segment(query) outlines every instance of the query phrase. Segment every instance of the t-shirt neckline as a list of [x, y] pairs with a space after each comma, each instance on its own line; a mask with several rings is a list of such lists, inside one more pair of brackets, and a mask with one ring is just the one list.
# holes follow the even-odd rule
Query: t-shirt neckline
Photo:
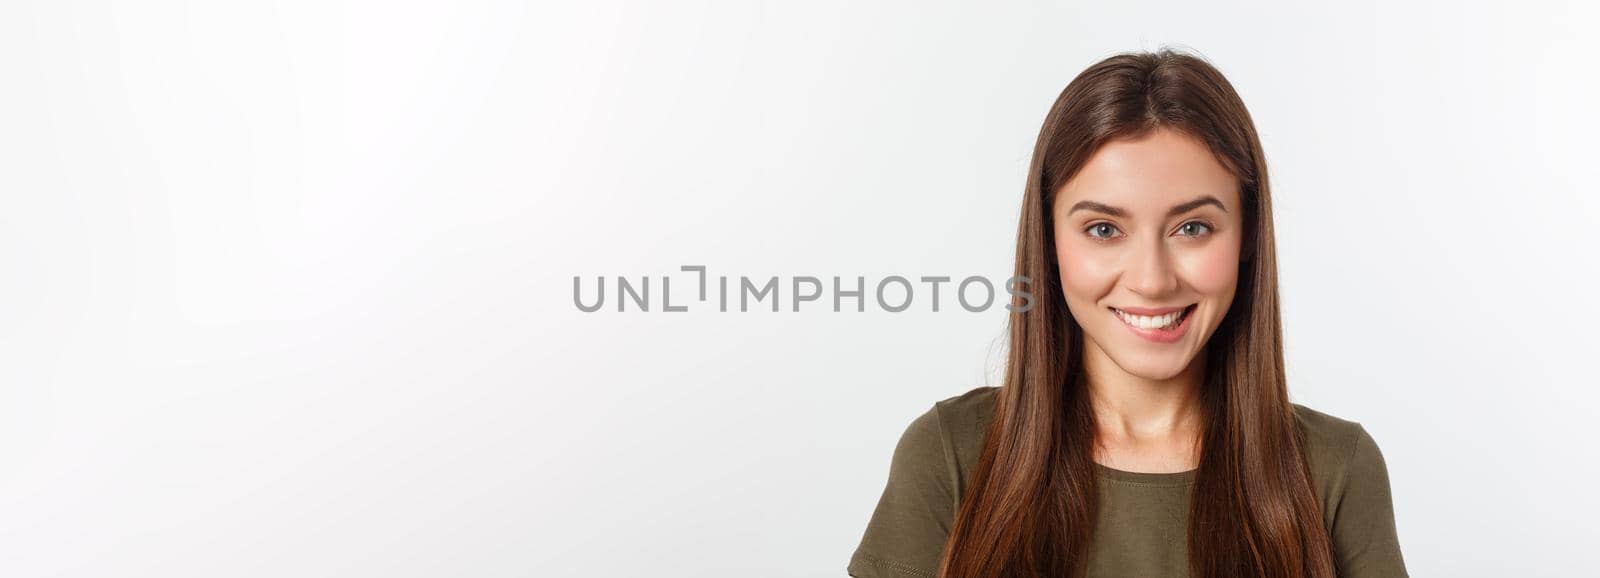
[[1141, 472], [1133, 472], [1111, 468], [1095, 461], [1094, 465], [1098, 474], [1103, 478], [1120, 481], [1147, 484], [1179, 486], [1193, 484], [1198, 468], [1181, 472], [1163, 473]]

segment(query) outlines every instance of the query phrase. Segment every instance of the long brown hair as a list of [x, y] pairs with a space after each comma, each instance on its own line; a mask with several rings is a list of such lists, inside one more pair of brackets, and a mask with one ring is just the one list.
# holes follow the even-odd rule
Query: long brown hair
[[1062, 91], [1046, 116], [1033, 153], [1018, 232], [1015, 274], [1028, 278], [1035, 301], [1030, 309], [1010, 316], [1008, 365], [969, 491], [963, 496], [939, 568], [940, 577], [1083, 576], [1096, 517], [1096, 479], [1092, 455], [1095, 425], [1081, 366], [1083, 334], [1060, 293], [1051, 209], [1054, 193], [1079, 170], [1102, 144], [1114, 139], [1135, 138], [1157, 128], [1176, 129], [1200, 139], [1239, 180], [1245, 226], [1238, 285], [1232, 305], [1205, 348], [1207, 365], [1201, 394], [1205, 416], [1200, 463], [1192, 490], [1187, 545], [1192, 577], [1288, 577], [1334, 578], [1334, 562], [1285, 380], [1270, 199], [1265, 160], [1254, 125], [1243, 102], [1221, 73], [1199, 57], [1165, 49], [1158, 52], [1118, 54], [1086, 68]]

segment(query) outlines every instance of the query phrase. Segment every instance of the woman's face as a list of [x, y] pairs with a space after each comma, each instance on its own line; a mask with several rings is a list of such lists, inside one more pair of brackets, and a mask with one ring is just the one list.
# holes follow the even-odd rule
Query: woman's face
[[[1110, 141], [1095, 152], [1085, 166], [1058, 191], [1052, 209], [1060, 282], [1068, 308], [1085, 333], [1084, 355], [1105, 357], [1127, 373], [1154, 380], [1166, 380], [1181, 373], [1196, 358], [1225, 315], [1236, 291], [1243, 225], [1237, 178], [1221, 165], [1203, 143], [1181, 132], [1160, 128], [1138, 139]], [[1125, 320], [1122, 312], [1129, 312], [1150, 314]]]

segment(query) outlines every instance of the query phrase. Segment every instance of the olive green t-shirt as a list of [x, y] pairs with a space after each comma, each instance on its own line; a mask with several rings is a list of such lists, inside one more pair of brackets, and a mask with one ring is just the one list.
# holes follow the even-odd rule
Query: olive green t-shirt
[[[981, 387], [941, 401], [909, 424], [893, 452], [888, 481], [860, 543], [848, 563], [848, 575], [860, 578], [933, 578], [960, 499], [976, 465], [999, 387]], [[1346, 578], [1407, 577], [1398, 541], [1385, 462], [1376, 443], [1361, 425], [1294, 404], [1298, 422], [1306, 434], [1308, 459], [1326, 527], [1331, 537], [1339, 576]], [[1189, 497], [1196, 471], [1173, 473], [1141, 473], [1116, 470], [1096, 463], [1100, 509], [1089, 556], [1088, 576], [1184, 577], [1188, 575], [1186, 539]]]

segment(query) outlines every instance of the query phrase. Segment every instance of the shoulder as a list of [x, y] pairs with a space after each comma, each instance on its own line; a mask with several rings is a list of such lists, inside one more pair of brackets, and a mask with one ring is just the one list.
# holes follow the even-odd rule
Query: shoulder
[[942, 446], [950, 453], [963, 457], [976, 445], [980, 445], [988, 422], [992, 415], [996, 395], [1000, 388], [993, 386], [984, 386], [972, 389], [964, 393], [937, 400], [909, 424], [901, 439], [901, 443], [919, 446]]
[[1336, 478], [1347, 466], [1356, 446], [1367, 433], [1360, 423], [1339, 417], [1297, 403], [1293, 405], [1297, 423], [1303, 435], [1304, 448], [1313, 471], [1313, 476], [1317, 478]]
[[988, 425], [992, 417], [997, 397], [1001, 389], [997, 386], [980, 386], [957, 395], [938, 400], [916, 421], [922, 423], [920, 429], [926, 439], [930, 430], [929, 424], [936, 424], [946, 455], [955, 492], [958, 497], [963, 493], [980, 456]]
[[1333, 542], [1336, 564], [1343, 575], [1378, 576], [1407, 576], [1397, 534], [1389, 476], [1386, 463], [1377, 443], [1363, 425], [1295, 404], [1296, 415], [1304, 435], [1306, 451], [1325, 525]]
[[935, 402], [933, 410], [950, 419], [982, 422], [987, 420], [992, 414], [994, 403], [1000, 387], [994, 386], [980, 386], [959, 395], [949, 397]]
[[943, 546], [952, 527], [968, 473], [966, 466], [977, 421], [987, 396], [982, 387], [963, 394], [934, 401], [907, 425], [895, 448], [887, 482], [858, 547], [847, 566], [851, 576], [931, 576], [938, 565]]
[[937, 415], [939, 420], [945, 424], [950, 440], [954, 446], [964, 446], [981, 442], [988, 423], [992, 417], [1000, 386], [980, 386], [961, 394], [936, 401], [928, 412]]
[[1319, 498], [1326, 512], [1330, 514], [1337, 511], [1342, 497], [1350, 486], [1365, 486], [1377, 481], [1387, 484], [1387, 474], [1382, 455], [1375, 440], [1359, 422], [1337, 417], [1300, 404], [1293, 404], [1297, 422], [1303, 434], [1304, 448]]
[[985, 427], [996, 387], [980, 387], [959, 395], [936, 400], [906, 426], [895, 447], [891, 464], [886, 499], [902, 507], [907, 503], [917, 504], [911, 509], [942, 512], [958, 503], [981, 450]]
[[979, 458], [999, 387], [983, 385], [961, 394], [936, 400], [906, 426], [895, 447], [890, 483], [910, 483], [914, 479], [923, 484], [935, 483], [957, 501], [964, 492]]
[[1293, 406], [1297, 423], [1304, 435], [1307, 450], [1328, 451], [1338, 454], [1341, 449], [1348, 449], [1352, 447], [1357, 438], [1365, 433], [1361, 425], [1357, 422], [1345, 419], [1296, 403]]

